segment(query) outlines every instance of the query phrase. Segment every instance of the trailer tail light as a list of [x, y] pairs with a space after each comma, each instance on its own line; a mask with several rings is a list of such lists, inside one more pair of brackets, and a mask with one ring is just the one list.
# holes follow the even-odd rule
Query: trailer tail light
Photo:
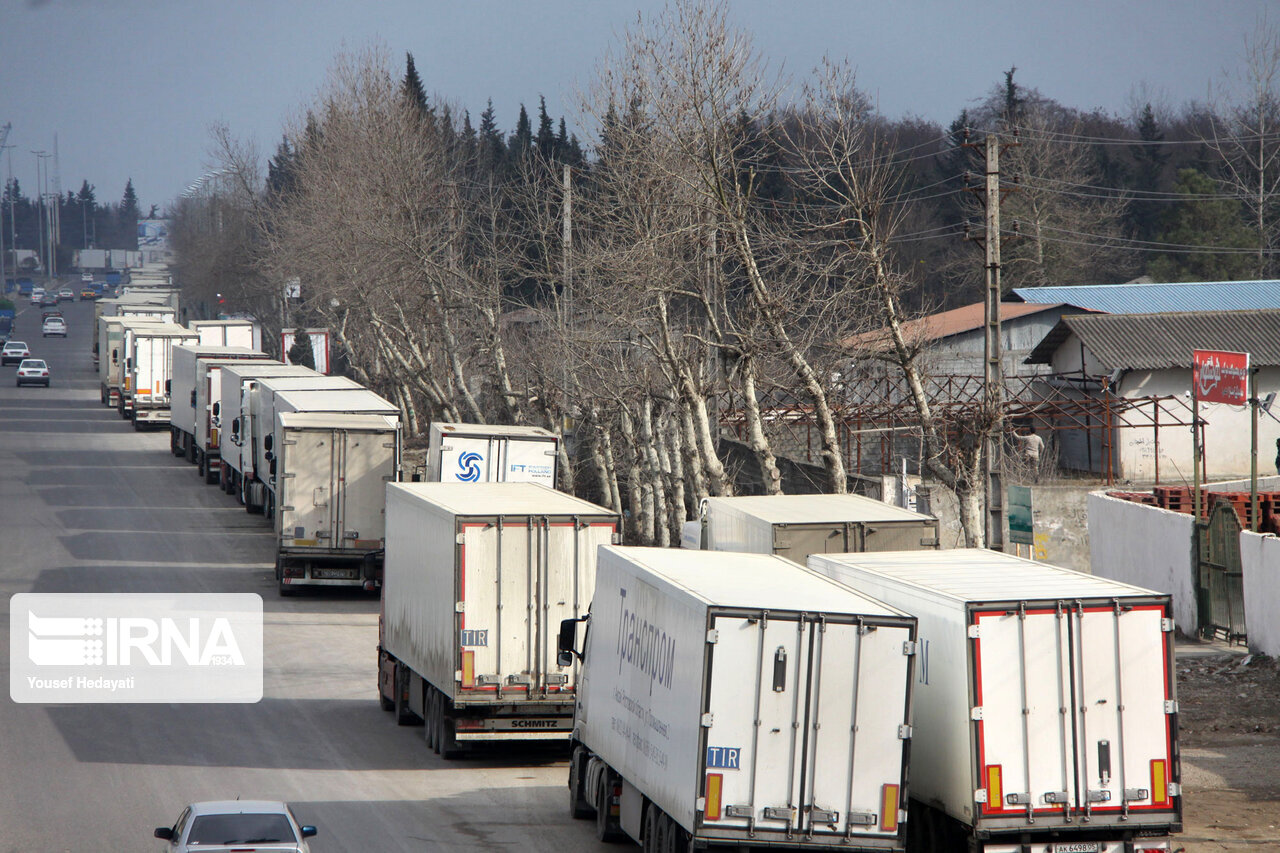
[[484, 726], [484, 721], [480, 719], [464, 718], [457, 718], [455, 721], [455, 728], [459, 731], [471, 731], [482, 730]]
[[1151, 793], [1153, 806], [1170, 806], [1170, 801], [1168, 790], [1167, 765], [1165, 760], [1158, 759], [1151, 761]]
[[475, 676], [474, 655], [474, 651], [463, 651], [461, 655], [461, 684], [463, 688], [474, 688], [475, 684]]
[[898, 829], [899, 793], [900, 786], [896, 784], [887, 784], [882, 787], [881, 810], [880, 828], [883, 832], [896, 833]]
[[304, 578], [306, 573], [305, 565], [290, 565], [286, 564], [282, 569], [282, 576], [286, 578]]
[[987, 765], [986, 770], [987, 802], [989, 809], [1000, 809], [1004, 808], [1002, 781], [1002, 765]]
[[713, 821], [721, 819], [721, 810], [723, 779], [723, 774], [712, 774], [708, 773], [706, 778], [705, 793], [705, 803], [704, 816], [705, 820]]

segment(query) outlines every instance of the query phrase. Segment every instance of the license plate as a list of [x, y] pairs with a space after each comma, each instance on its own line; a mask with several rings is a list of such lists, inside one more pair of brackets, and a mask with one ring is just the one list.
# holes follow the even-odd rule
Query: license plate
[[358, 577], [358, 571], [350, 569], [312, 569], [312, 576], [316, 579], [354, 579]]
[[1100, 853], [1101, 849], [1101, 842], [1067, 842], [1065, 843], [1055, 843], [1052, 849], [1054, 853]]

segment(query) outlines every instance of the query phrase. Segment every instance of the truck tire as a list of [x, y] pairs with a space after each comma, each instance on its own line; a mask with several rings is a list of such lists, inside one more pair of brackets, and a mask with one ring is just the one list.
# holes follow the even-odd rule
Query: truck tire
[[663, 845], [664, 839], [661, 831], [663, 815], [656, 805], [650, 804], [646, 810], [643, 822], [641, 845], [643, 853], [663, 853]]
[[569, 796], [570, 814], [573, 819], [587, 819], [595, 817], [595, 810], [585, 796], [584, 774], [587, 757], [583, 748], [579, 746], [574, 749], [571, 758], [569, 772]]
[[691, 847], [689, 835], [666, 814], [662, 813], [659, 818], [659, 838], [661, 842], [660, 853], [688, 853]]
[[427, 748], [438, 754], [437, 736], [439, 709], [439, 695], [433, 686], [427, 685], [428, 694], [425, 700], [425, 706], [426, 718], [424, 726], [424, 738]]
[[210, 464], [207, 454], [201, 454], [204, 461], [204, 479], [206, 485], [220, 484], [220, 462], [216, 463], [217, 467], [213, 464]]
[[407, 697], [409, 676], [409, 670], [397, 662], [394, 681], [395, 689], [393, 699], [396, 723], [400, 726], [408, 726], [419, 725], [423, 723], [422, 718], [412, 711], [409, 706]]
[[436, 735], [437, 750], [442, 758], [448, 761], [459, 760], [465, 753], [465, 748], [460, 746], [456, 738], [456, 731], [454, 719], [447, 714], [447, 705], [448, 701], [444, 694], [437, 691], [438, 696], [436, 716], [437, 720]]
[[609, 771], [607, 769], [600, 774], [597, 786], [596, 807], [596, 836], [599, 841], [606, 843], [614, 843], [622, 841], [625, 837], [616, 821], [611, 814], [611, 803], [613, 786]]
[[394, 700], [385, 696], [382, 692], [380, 683], [377, 688], [378, 692], [379, 709], [385, 712], [391, 712], [394, 708]]

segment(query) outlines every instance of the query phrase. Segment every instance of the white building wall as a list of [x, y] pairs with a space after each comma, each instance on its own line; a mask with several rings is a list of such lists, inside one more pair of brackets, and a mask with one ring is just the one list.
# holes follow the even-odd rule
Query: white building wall
[[[1158, 445], [1160, 483], [1191, 483], [1193, 452], [1190, 426], [1159, 427], [1158, 440], [1155, 429], [1116, 429], [1116, 443], [1120, 464], [1119, 475], [1133, 482], [1153, 482], [1156, 475]], [[1204, 444], [1206, 473], [1209, 480], [1247, 476], [1250, 471], [1250, 408], [1202, 402], [1199, 415], [1205, 421]], [[1190, 406], [1191, 369], [1168, 369], [1157, 371], [1135, 371], [1124, 376], [1116, 390], [1122, 396], [1129, 398], [1175, 395], [1183, 398]], [[1275, 474], [1276, 441], [1280, 438], [1280, 403], [1272, 407], [1272, 414], [1259, 412], [1258, 468], [1260, 476]], [[1280, 367], [1263, 367], [1256, 376], [1259, 397], [1280, 389]], [[1189, 422], [1190, 412], [1188, 408], [1183, 419]]]
[[1240, 545], [1243, 580], [1245, 620], [1250, 650], [1273, 656], [1280, 655], [1280, 538], [1243, 531], [1240, 535]]
[[1110, 497], [1101, 491], [1088, 495], [1088, 525], [1092, 574], [1171, 594], [1177, 627], [1187, 636], [1194, 636], [1198, 625], [1193, 546], [1193, 520], [1191, 516]]

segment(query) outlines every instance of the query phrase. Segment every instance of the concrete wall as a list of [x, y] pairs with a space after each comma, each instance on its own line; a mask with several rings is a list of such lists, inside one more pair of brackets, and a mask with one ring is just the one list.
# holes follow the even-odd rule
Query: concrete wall
[[1280, 537], [1256, 534], [1245, 531], [1240, 534], [1240, 544], [1243, 579], [1245, 618], [1250, 650], [1280, 657]]
[[[1082, 485], [1032, 485], [1033, 529], [1034, 544], [1030, 552], [1035, 559], [1084, 572], [1090, 571], [1089, 535], [1086, 497], [1097, 488], [1096, 484]], [[939, 519], [941, 548], [963, 547], [964, 543], [959, 522], [957, 502], [951, 492], [935, 484], [930, 484], [930, 512]], [[1014, 553], [1014, 546], [1007, 545], [1008, 553]]]
[[1177, 627], [1187, 636], [1195, 636], [1198, 625], [1193, 546], [1193, 518], [1188, 514], [1183, 514], [1109, 497], [1101, 491], [1088, 495], [1088, 527], [1092, 574], [1171, 594]]

